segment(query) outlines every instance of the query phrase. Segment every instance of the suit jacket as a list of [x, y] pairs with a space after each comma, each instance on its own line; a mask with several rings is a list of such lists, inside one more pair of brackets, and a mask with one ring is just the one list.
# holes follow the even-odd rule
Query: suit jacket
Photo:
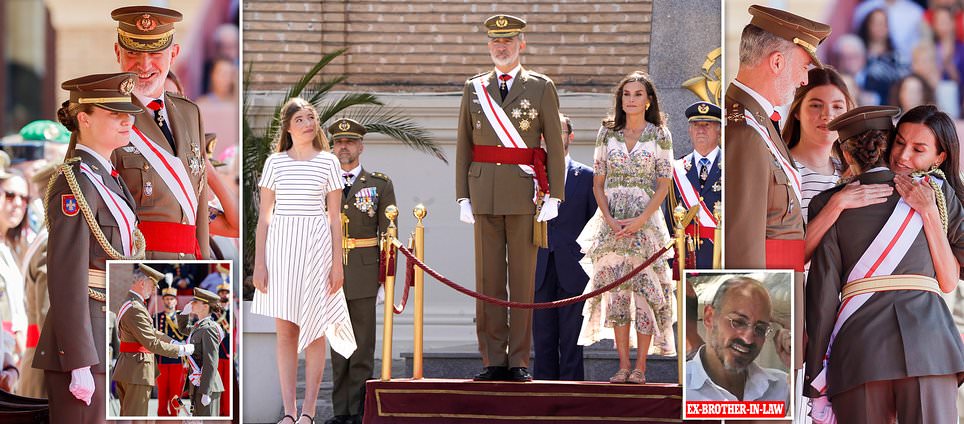
[[[176, 143], [176, 152], [172, 150], [161, 130], [153, 118], [153, 111], [145, 107], [141, 113], [135, 114], [134, 126], [155, 142], [157, 147], [177, 156], [183, 163], [190, 177], [191, 188], [198, 197], [198, 205], [196, 215], [196, 234], [203, 258], [208, 260], [210, 253], [209, 239], [208, 198], [203, 169], [204, 132], [199, 110], [195, 104], [189, 100], [173, 93], [165, 93], [165, 105], [169, 118], [169, 124]], [[132, 149], [133, 145], [114, 150], [111, 159], [136, 200], [136, 213], [139, 221], [153, 221], [187, 223], [187, 218], [172, 192], [141, 153]], [[196, 259], [190, 255], [180, 255], [176, 253], [147, 251], [147, 259]], [[195, 174], [190, 166], [193, 158], [201, 158], [201, 171]], [[140, 104], [136, 97], [131, 97], [134, 104]], [[144, 187], [150, 186], [149, 190]]]
[[593, 174], [592, 168], [573, 160], [569, 164], [565, 186], [565, 194], [567, 201], [560, 206], [558, 216], [548, 222], [548, 248], [540, 248], [538, 252], [535, 281], [535, 289], [539, 290], [545, 281], [549, 252], [555, 255], [555, 264], [560, 286], [570, 293], [582, 293], [589, 278], [585, 271], [579, 263], [583, 256], [580, 245], [576, 241], [586, 224], [598, 209], [592, 190]]
[[[835, 338], [828, 364], [828, 394], [832, 396], [867, 382], [931, 375], [956, 374], [964, 378], [964, 345], [946, 306], [938, 294], [922, 291], [890, 291], [876, 293], [846, 321]], [[839, 294], [854, 266], [889, 218], [900, 197], [896, 190], [884, 203], [843, 211], [828, 231], [813, 255], [806, 290], [806, 322], [809, 341], [806, 350], [805, 396], [815, 397], [818, 393], [809, 385], [823, 367], [822, 362], [840, 303]], [[908, 274], [936, 277], [933, 263], [923, 229], [892, 274]], [[964, 264], [964, 211], [949, 183], [942, 186], [947, 203], [948, 227], [947, 238], [958, 261]], [[858, 178], [861, 184], [893, 184], [894, 173], [886, 170], [862, 174]], [[811, 201], [809, 212], [811, 218], [817, 215], [832, 195], [841, 189], [842, 185], [819, 194]]]
[[200, 385], [195, 390], [208, 395], [223, 392], [224, 388], [218, 372], [218, 350], [220, 341], [218, 324], [209, 318], [197, 322], [193, 327], [189, 338], [190, 342], [195, 345], [195, 351], [191, 356], [201, 369]]
[[[722, 188], [722, 166], [721, 162], [722, 154], [718, 153], [716, 159], [710, 165], [709, 173], [704, 184], [700, 188], [698, 165], [695, 161], [694, 155], [691, 153], [678, 160], [684, 162], [686, 171], [685, 177], [693, 186], [712, 214], [716, 202], [721, 202]], [[713, 256], [714, 242], [713, 238], [703, 238], [702, 243], [696, 253], [696, 269], [713, 269]], [[670, 233], [674, 234], [675, 224], [668, 197], [663, 206], [664, 216]], [[681, 203], [682, 196], [674, 181], [672, 188], [677, 203]]]
[[547, 168], [550, 196], [564, 201], [565, 152], [562, 145], [558, 98], [554, 84], [548, 77], [522, 68], [519, 72], [504, 101], [501, 100], [496, 73], [491, 71], [477, 75], [466, 81], [461, 102], [457, 135], [456, 170], [456, 199], [467, 198], [471, 200], [473, 212], [477, 214], [512, 215], [535, 213], [535, 206], [532, 201], [534, 188], [532, 178], [517, 165], [473, 162], [473, 145], [503, 146], [483, 112], [482, 106], [475, 93], [472, 80], [481, 78], [487, 81], [487, 91], [493, 102], [504, 110], [521, 135], [523, 141], [528, 148], [538, 148], [541, 144], [540, 140], [544, 136], [547, 155]]
[[793, 166], [793, 161], [778, 131], [763, 111], [763, 107], [741, 88], [731, 84], [726, 93], [725, 158], [727, 173], [724, 183], [727, 194], [726, 207], [724, 211], [726, 249], [725, 268], [746, 269], [766, 269], [765, 239], [803, 240], [804, 236], [804, 226], [799, 202], [788, 178], [759, 134], [745, 122], [744, 111], [749, 111], [768, 132], [782, 158]]
[[[376, 238], [387, 230], [389, 222], [385, 215], [385, 208], [396, 203], [393, 185], [389, 177], [379, 172], [370, 173], [363, 168], [355, 180], [347, 195], [343, 195], [342, 212], [349, 218], [348, 233], [342, 236], [359, 239]], [[346, 299], [351, 300], [376, 296], [379, 287], [378, 274], [380, 255], [378, 246], [352, 249], [348, 255], [348, 263], [344, 267], [345, 282], [344, 287]], [[374, 199], [369, 195], [373, 189], [375, 193]], [[334, 258], [335, 261], [343, 258]]]
[[177, 358], [178, 346], [171, 343], [172, 339], [163, 333], [154, 328], [149, 311], [141, 299], [132, 292], [128, 292], [127, 300], [133, 305], [117, 320], [117, 329], [120, 342], [136, 342], [153, 353], [118, 353], [111, 380], [132, 384], [147, 385], [154, 386], [157, 375], [154, 359], [154, 354]]
[[[79, 162], [71, 165], [81, 193], [73, 193], [62, 174], [55, 174], [46, 201], [48, 226], [47, 258], [55, 265], [47, 269], [48, 292], [50, 305], [41, 333], [33, 363], [33, 367], [51, 371], [68, 372], [74, 369], [91, 366], [91, 372], [105, 373], [104, 353], [106, 344], [105, 327], [106, 314], [105, 303], [88, 298], [88, 269], [105, 271], [108, 255], [91, 234], [88, 222], [79, 210], [72, 216], [64, 212], [64, 196], [72, 195], [86, 199], [92, 213], [108, 242], [118, 251], [122, 250], [122, 241], [119, 226], [91, 181], [82, 174]], [[125, 185], [114, 180], [97, 159], [85, 151], [77, 150], [74, 155], [102, 177], [107, 188], [118, 195], [133, 209], [133, 200]]]

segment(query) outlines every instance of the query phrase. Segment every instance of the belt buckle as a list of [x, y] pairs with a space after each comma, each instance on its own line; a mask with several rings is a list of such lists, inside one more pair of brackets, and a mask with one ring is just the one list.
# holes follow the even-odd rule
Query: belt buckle
[[346, 241], [346, 247], [349, 249], [355, 249], [355, 243], [356, 239], [352, 238], [347, 238]]

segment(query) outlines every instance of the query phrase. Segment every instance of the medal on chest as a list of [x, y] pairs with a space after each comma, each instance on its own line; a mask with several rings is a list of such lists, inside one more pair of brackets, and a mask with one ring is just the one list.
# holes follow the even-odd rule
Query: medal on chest
[[191, 170], [192, 175], [199, 176], [203, 167], [203, 161], [201, 155], [200, 144], [195, 140], [192, 144], [192, 156], [189, 160], [189, 166]]
[[365, 187], [355, 193], [355, 200], [354, 204], [357, 209], [363, 213], [367, 213], [369, 217], [374, 217], [376, 212], [377, 196], [377, 191], [376, 187]]
[[527, 131], [531, 127], [532, 123], [538, 116], [538, 111], [531, 107], [531, 102], [527, 99], [522, 99], [519, 104], [519, 107], [514, 108], [511, 112], [511, 116], [518, 121], [518, 128], [523, 131]]

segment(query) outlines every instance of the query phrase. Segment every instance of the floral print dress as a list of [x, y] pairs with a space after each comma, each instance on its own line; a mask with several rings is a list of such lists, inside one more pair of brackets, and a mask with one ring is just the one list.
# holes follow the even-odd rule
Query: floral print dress
[[[599, 130], [594, 155], [594, 173], [605, 176], [605, 190], [610, 214], [617, 220], [640, 216], [656, 192], [658, 178], [672, 178], [672, 138], [667, 128], [648, 123], [632, 150], [628, 150], [622, 131], [614, 131], [604, 127]], [[666, 259], [672, 255], [670, 251], [652, 265], [615, 289], [587, 301], [584, 308], [584, 321], [579, 344], [589, 344], [610, 336], [603, 329], [634, 323], [637, 332], [658, 335], [673, 322], [672, 295], [675, 286]], [[607, 285], [620, 278], [645, 261], [668, 242], [670, 238], [661, 210], [657, 210], [643, 227], [632, 237], [616, 239], [612, 229], [603, 222], [601, 215], [597, 214], [593, 238], [587, 252], [593, 264], [592, 290]]]

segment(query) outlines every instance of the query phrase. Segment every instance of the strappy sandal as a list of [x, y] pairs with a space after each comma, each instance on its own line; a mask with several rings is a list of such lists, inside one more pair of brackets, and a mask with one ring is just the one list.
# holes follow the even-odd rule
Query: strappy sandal
[[635, 384], [644, 384], [646, 381], [644, 371], [638, 369], [634, 369], [629, 375], [625, 382]]
[[286, 414], [279, 420], [277, 424], [284, 424], [286, 423], [285, 419], [290, 419], [292, 424], [297, 424], [297, 420], [292, 416]]
[[309, 420], [308, 424], [314, 424], [315, 422], [312, 416], [310, 416], [306, 414], [302, 414], [295, 423], [296, 424], [300, 423], [302, 418], [303, 417], [309, 418], [307, 419]]
[[630, 374], [630, 369], [619, 369], [609, 380], [610, 383], [626, 383], [627, 379]]

